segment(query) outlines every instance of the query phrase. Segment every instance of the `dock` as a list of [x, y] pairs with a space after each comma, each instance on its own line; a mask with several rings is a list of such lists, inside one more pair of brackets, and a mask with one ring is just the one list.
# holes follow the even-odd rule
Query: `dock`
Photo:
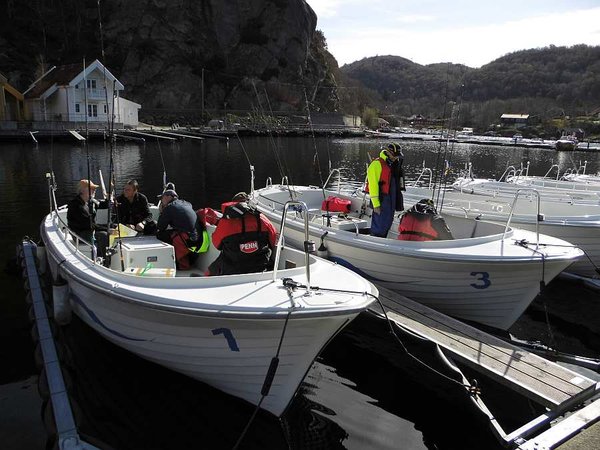
[[161, 139], [165, 140], [176, 141], [177, 139], [173, 137], [166, 136], [155, 134], [148, 132], [141, 132], [132, 130], [128, 130], [126, 134], [132, 134], [138, 136], [142, 136], [146, 138], [150, 138]]
[[54, 338], [36, 262], [36, 245], [32, 242], [24, 240], [20, 248], [22, 252], [19, 256], [22, 262], [23, 276], [27, 281], [26, 287], [28, 300], [31, 301], [35, 334], [38, 338], [38, 344], [42, 359], [43, 371], [40, 377], [45, 377], [49, 397], [47, 407], [52, 409], [51, 415], [56, 429], [55, 443], [51, 447], [63, 450], [71, 449], [76, 450], [98, 450], [96, 447], [84, 441], [79, 434], [73, 410], [70, 401]]
[[[509, 433], [505, 432], [489, 412], [490, 423], [507, 446], [523, 449], [546, 449], [555, 448], [583, 429], [600, 420], [600, 398], [582, 407], [584, 403], [592, 401], [600, 392], [600, 383], [573, 371], [513, 345], [507, 342], [406, 298], [386, 288], [378, 286], [381, 302], [386, 308], [388, 317], [398, 325], [437, 344], [450, 357], [470, 367], [549, 409], [547, 413], [520, 428]], [[545, 431], [553, 422], [575, 409], [577, 410]]]
[[165, 135], [181, 139], [191, 139], [204, 140], [204, 137], [194, 135], [186, 133], [186, 134], [178, 132], [170, 132], [162, 130], [153, 130], [154, 133], [162, 134]]
[[86, 139], [81, 134], [74, 130], [68, 130], [69, 133], [79, 141], [85, 141]]

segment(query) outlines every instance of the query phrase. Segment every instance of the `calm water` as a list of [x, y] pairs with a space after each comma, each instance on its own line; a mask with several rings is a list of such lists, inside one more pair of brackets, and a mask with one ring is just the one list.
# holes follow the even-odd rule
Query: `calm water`
[[[439, 388], [439, 380], [423, 386], [423, 375], [405, 359], [390, 337], [384, 323], [364, 314], [335, 339], [309, 372], [287, 415], [280, 422], [267, 414], [259, 414], [241, 448], [467, 449], [500, 448], [486, 425], [460, 396], [454, 397], [450, 387]], [[251, 406], [199, 383], [137, 358], [104, 341], [76, 319], [63, 332], [74, 382], [73, 396], [82, 411], [81, 430], [117, 448], [231, 448], [254, 410]], [[245, 151], [236, 139], [227, 144], [216, 140], [170, 144], [118, 144], [113, 155], [118, 189], [130, 178], [136, 178], [150, 198], [162, 189], [163, 165], [180, 196], [192, 202], [195, 207], [210, 206], [216, 208], [236, 192], [249, 190], [250, 178], [248, 157], [256, 169], [256, 187], [262, 187], [269, 176], [277, 183], [283, 172], [297, 184], [318, 184], [326, 175], [329, 158], [333, 168], [342, 168], [347, 181], [363, 180], [369, 151], [373, 156], [382, 141], [362, 138], [339, 140], [292, 138], [286, 139], [248, 138], [242, 141]], [[59, 186], [58, 203], [66, 202], [73, 194], [77, 180], [88, 177], [88, 164], [95, 182], [99, 167], [107, 176], [110, 151], [101, 144], [91, 144], [88, 150], [76, 145], [43, 143], [36, 147], [25, 144], [0, 144], [0, 252], [2, 263], [14, 256], [16, 245], [25, 235], [37, 240], [39, 222], [48, 209], [47, 183], [43, 175], [52, 168]], [[0, 360], [0, 384], [10, 384], [35, 374], [26, 308], [19, 278], [4, 272], [0, 276], [3, 295], [0, 304]], [[562, 171], [588, 160], [588, 173], [599, 171], [600, 157], [591, 153], [557, 153], [547, 150], [457, 145], [446, 150], [455, 170], [471, 161], [476, 177], [499, 177], [507, 166], [531, 162], [530, 174], [543, 175], [553, 162], [560, 164]], [[404, 142], [405, 166], [409, 175], [417, 173], [423, 165], [435, 167], [441, 145]], [[594, 355], [600, 347], [596, 337], [584, 345]], [[515, 399], [505, 420], [519, 410], [519, 401]], [[523, 408], [522, 420], [533, 413]], [[495, 412], [502, 416], [502, 407]], [[502, 391], [499, 397], [510, 395]]]

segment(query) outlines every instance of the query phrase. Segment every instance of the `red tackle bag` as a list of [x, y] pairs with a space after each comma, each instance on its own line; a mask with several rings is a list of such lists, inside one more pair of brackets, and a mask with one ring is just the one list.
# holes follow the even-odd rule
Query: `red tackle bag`
[[322, 202], [321, 209], [325, 211], [332, 212], [348, 213], [351, 209], [351, 201], [333, 196], [329, 196], [327, 199]]

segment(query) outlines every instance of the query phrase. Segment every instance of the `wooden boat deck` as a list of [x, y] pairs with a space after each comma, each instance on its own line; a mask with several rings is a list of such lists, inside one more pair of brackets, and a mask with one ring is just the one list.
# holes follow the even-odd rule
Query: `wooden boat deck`
[[477, 370], [546, 407], [552, 408], [589, 389], [594, 389], [595, 381], [497, 338], [459, 321], [406, 298], [386, 288], [378, 286], [381, 301], [387, 310], [388, 317], [399, 325], [438, 344], [443, 349], [451, 352], [453, 358]]

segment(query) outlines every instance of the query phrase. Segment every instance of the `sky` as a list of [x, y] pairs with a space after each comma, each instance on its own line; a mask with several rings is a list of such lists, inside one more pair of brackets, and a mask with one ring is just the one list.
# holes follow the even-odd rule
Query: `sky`
[[367, 57], [387, 55], [401, 56], [420, 64], [451, 62], [475, 68], [480, 67], [505, 54], [520, 50], [550, 46], [571, 46], [577, 44], [600, 45], [600, 0], [368, 0], [306, 0], [318, 16], [317, 28], [324, 32], [330, 51], [341, 66]]

